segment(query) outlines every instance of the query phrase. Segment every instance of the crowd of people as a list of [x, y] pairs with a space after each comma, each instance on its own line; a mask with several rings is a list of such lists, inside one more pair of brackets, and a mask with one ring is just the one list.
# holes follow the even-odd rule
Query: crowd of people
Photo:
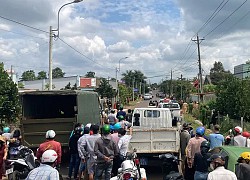
[[240, 156], [238, 161], [234, 164], [238, 163], [238, 167], [235, 173], [229, 170], [225, 169], [226, 159], [222, 153], [214, 153], [212, 155], [210, 150], [223, 145], [227, 145], [244, 147], [248, 147], [249, 133], [243, 132], [241, 127], [237, 126], [234, 128], [233, 133], [225, 137], [220, 133], [220, 128], [218, 124], [213, 127], [213, 132], [207, 136], [205, 134], [205, 128], [202, 126], [196, 128], [195, 133], [189, 123], [184, 123], [182, 126], [182, 131], [180, 136], [181, 156], [182, 162], [181, 167], [185, 180], [225, 180], [223, 179], [232, 180], [242, 180], [249, 179], [250, 171], [250, 152], [243, 152]]
[[[110, 111], [102, 125], [92, 124], [88, 124], [84, 125], [79, 123], [75, 125], [69, 138], [69, 149], [70, 159], [67, 179], [78, 179], [101, 180], [103, 176], [108, 180], [113, 176], [116, 176], [123, 160], [124, 160], [129, 149], [129, 143], [132, 137], [132, 113], [130, 109], [127, 114], [120, 105], [118, 113], [113, 110]], [[225, 169], [226, 160], [223, 154], [217, 153], [211, 154], [210, 150], [223, 145], [239, 146], [244, 147], [250, 147], [250, 133], [244, 132], [241, 127], [237, 126], [233, 129], [232, 133], [225, 137], [221, 134], [219, 125], [213, 125], [213, 132], [206, 136], [205, 133], [205, 127], [201, 126], [194, 130], [189, 123], [182, 124], [182, 130], [180, 135], [181, 165], [182, 174], [186, 180], [241, 180], [249, 179], [250, 171], [250, 152], [243, 152], [236, 163], [238, 163], [235, 172]], [[55, 130], [48, 130], [45, 134], [45, 142], [41, 143], [36, 153], [37, 160], [41, 162], [40, 166], [32, 170], [27, 176], [26, 180], [45, 179], [60, 179], [60, 169], [62, 153], [61, 144], [55, 140], [56, 134]], [[21, 143], [21, 133], [19, 129], [14, 130], [11, 134], [9, 127], [4, 127], [0, 139], [0, 167], [4, 167], [4, 161], [8, 158], [15, 158], [18, 152], [18, 148]], [[4, 171], [0, 169], [0, 177], [2, 177]]]

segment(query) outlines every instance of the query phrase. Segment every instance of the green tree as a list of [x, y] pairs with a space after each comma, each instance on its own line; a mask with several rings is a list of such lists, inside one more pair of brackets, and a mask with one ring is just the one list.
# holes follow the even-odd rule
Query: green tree
[[[49, 90], [49, 83], [46, 83], [45, 86], [45, 90]], [[54, 84], [52, 84], [52, 89], [55, 89], [56, 88]]]
[[24, 84], [20, 82], [18, 82], [18, 88], [24, 88]]
[[122, 84], [119, 84], [119, 93], [120, 103], [123, 104], [127, 104], [127, 100], [129, 97], [129, 100], [132, 96], [132, 88], [126, 86]]
[[102, 99], [103, 97], [112, 98], [115, 96], [115, 92], [112, 87], [105, 78], [102, 78], [100, 82], [99, 88], [97, 88], [97, 92], [101, 95]]
[[139, 89], [137, 90], [140, 90], [140, 86], [141, 88], [142, 94], [145, 88], [145, 92], [148, 92], [149, 91], [148, 86], [145, 80], [146, 78], [142, 72], [138, 70], [127, 70], [126, 72], [122, 74], [122, 80], [125, 81], [126, 86], [133, 88], [132, 87]]
[[232, 74], [227, 76], [224, 80], [220, 81], [216, 87], [216, 95], [217, 97], [215, 103], [213, 101], [213, 107], [215, 107], [216, 111], [218, 110], [223, 116], [227, 115], [232, 119], [237, 119], [239, 120], [242, 116], [244, 119], [244, 121], [250, 121], [250, 97], [249, 99], [250, 93], [250, 78], [242, 79], [235, 78]]
[[52, 78], [60, 78], [64, 77], [65, 73], [63, 72], [61, 68], [57, 67], [53, 69], [52, 72]]
[[38, 71], [37, 79], [40, 79], [38, 80], [43, 79], [47, 79], [47, 73], [44, 71], [40, 71], [39, 73]]
[[1, 122], [10, 123], [16, 122], [20, 114], [20, 107], [18, 93], [17, 85], [10, 79], [8, 75], [4, 69], [4, 67], [3, 63], [0, 63], [0, 85], [1, 83], [0, 90], [0, 116]]
[[87, 78], [95, 78], [95, 72], [90, 71], [86, 73], [85, 76]]
[[36, 79], [35, 73], [34, 70], [30, 70], [23, 72], [21, 77], [22, 81], [31, 81]]
[[218, 83], [226, 78], [228, 74], [232, 74], [228, 71], [225, 71], [225, 70], [222, 63], [221, 62], [217, 62], [215, 61], [213, 68], [210, 69], [210, 73], [211, 83], [215, 85], [219, 84]]

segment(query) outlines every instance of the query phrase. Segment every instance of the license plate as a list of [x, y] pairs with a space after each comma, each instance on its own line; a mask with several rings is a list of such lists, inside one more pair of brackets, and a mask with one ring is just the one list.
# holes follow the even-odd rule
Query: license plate
[[13, 173], [13, 168], [11, 168], [9, 169], [6, 170], [6, 175]]
[[140, 157], [140, 165], [148, 165], [148, 158], [146, 158], [142, 157], [141, 159]]

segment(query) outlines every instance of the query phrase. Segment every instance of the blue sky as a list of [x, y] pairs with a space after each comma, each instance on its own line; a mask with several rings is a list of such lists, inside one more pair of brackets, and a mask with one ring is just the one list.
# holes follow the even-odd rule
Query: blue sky
[[[177, 78], [183, 73], [183, 77], [190, 78], [197, 76], [198, 70], [196, 44], [190, 40], [219, 6], [221, 4], [221, 9], [216, 15], [199, 33], [200, 37], [205, 37], [205, 41], [201, 42], [201, 49], [202, 67], [204, 75], [208, 74], [215, 61], [221, 61], [226, 69], [232, 72], [234, 66], [246, 62], [249, 58], [249, 41], [250, 31], [249, 13], [250, 2], [242, 0], [234, 1], [220, 0], [199, 0], [139, 0], [135, 1], [119, 0], [85, 0], [79, 3], [66, 6], [60, 11], [60, 37], [64, 42], [60, 40], [53, 41], [53, 66], [62, 68], [66, 75], [84, 75], [89, 71], [95, 71], [97, 76], [108, 77], [115, 77], [115, 69], [118, 65], [119, 59], [129, 57], [126, 61], [121, 61], [121, 72], [128, 70], [141, 70], [146, 76], [151, 77], [149, 82], [157, 82], [169, 77], [171, 69], [173, 69], [173, 77]], [[43, 31], [35, 30], [7, 20], [0, 17], [0, 60], [4, 62], [6, 70], [12, 65], [20, 77], [23, 71], [33, 69], [37, 73], [43, 70], [48, 71], [48, 46], [49, 38], [48, 33], [50, 25], [56, 30], [57, 22], [57, 11], [64, 4], [70, 2], [69, 0], [59, 0], [55, 1], [47, 0], [36, 1], [32, 0], [15, 0], [11, 1], [2, 1], [0, 9], [0, 16], [37, 28]], [[68, 44], [75, 49], [70, 48]]]

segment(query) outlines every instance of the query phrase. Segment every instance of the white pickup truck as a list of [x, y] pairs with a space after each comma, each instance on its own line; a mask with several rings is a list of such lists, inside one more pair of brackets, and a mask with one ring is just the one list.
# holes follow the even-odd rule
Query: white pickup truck
[[181, 121], [182, 119], [182, 111], [179, 104], [177, 103], [168, 102], [166, 103], [161, 103], [157, 106], [160, 108], [169, 108], [172, 114], [172, 118], [174, 119], [174, 117], [177, 121]]
[[133, 134], [130, 143], [132, 149], [136, 148], [138, 156], [140, 157], [140, 161], [141, 165], [148, 165], [152, 166], [156, 165], [159, 161], [158, 155], [166, 153], [171, 153], [178, 154], [180, 147], [180, 132], [177, 126], [173, 127], [172, 122], [171, 111], [167, 108], [135, 108], [133, 114]]

